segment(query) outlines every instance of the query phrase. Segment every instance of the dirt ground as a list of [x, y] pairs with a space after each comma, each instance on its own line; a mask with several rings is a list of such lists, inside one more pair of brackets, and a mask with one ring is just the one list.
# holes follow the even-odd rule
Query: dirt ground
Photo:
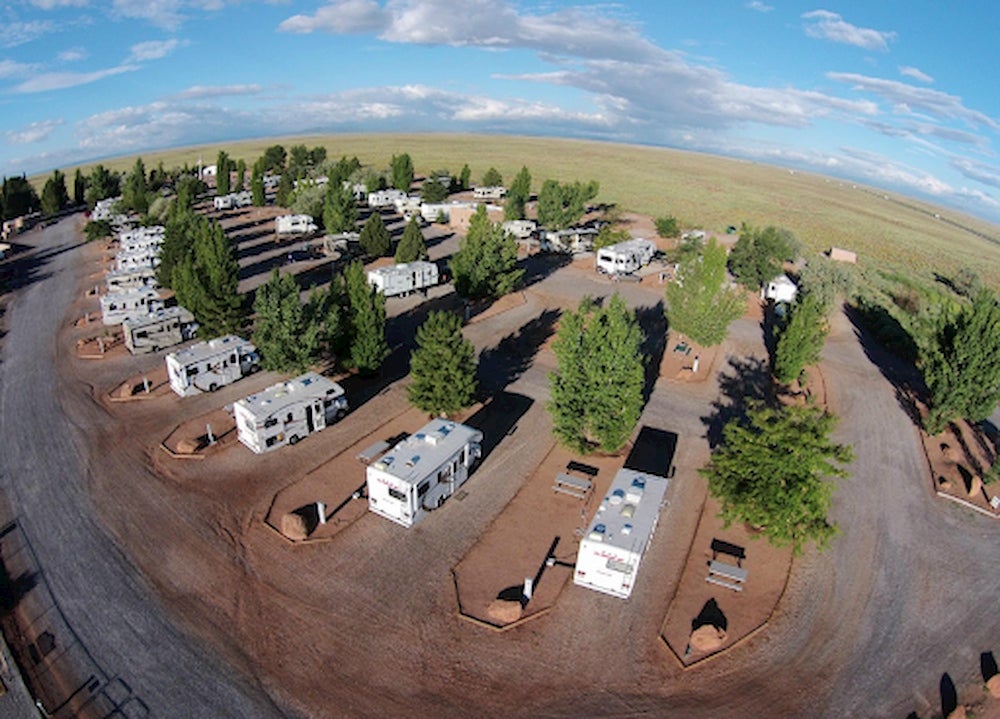
[[963, 420], [956, 420], [940, 435], [930, 436], [920, 431], [934, 483], [934, 490], [938, 495], [970, 505], [983, 513], [1000, 518], [1000, 479], [986, 483], [985, 475], [991, 466], [998, 461], [999, 441], [996, 435], [991, 437], [981, 426], [973, 426]]

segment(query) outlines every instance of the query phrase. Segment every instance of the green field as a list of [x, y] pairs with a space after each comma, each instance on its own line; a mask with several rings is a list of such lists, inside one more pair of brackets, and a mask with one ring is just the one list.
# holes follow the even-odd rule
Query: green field
[[[535, 191], [545, 179], [600, 181], [599, 201], [618, 204], [623, 210], [655, 216], [673, 214], [687, 227], [720, 231], [744, 221], [754, 225], [773, 224], [791, 229], [807, 247], [822, 251], [833, 245], [858, 252], [861, 265], [911, 270], [928, 279], [935, 273], [950, 275], [963, 265], [974, 267], [988, 284], [1000, 288], [1000, 227], [948, 209], [846, 181], [746, 161], [652, 147], [564, 139], [450, 134], [361, 134], [270, 138], [142, 154], [147, 170], [162, 161], [165, 167], [214, 163], [219, 148], [251, 165], [268, 145], [326, 146], [330, 158], [356, 155], [364, 165], [387, 168], [391, 155], [408, 152], [419, 174], [445, 168], [455, 175], [468, 162], [475, 182], [492, 165], [510, 182], [523, 164], [531, 171]], [[124, 170], [133, 165], [135, 155], [103, 161], [110, 168]], [[75, 168], [67, 168], [67, 177], [71, 179]]]

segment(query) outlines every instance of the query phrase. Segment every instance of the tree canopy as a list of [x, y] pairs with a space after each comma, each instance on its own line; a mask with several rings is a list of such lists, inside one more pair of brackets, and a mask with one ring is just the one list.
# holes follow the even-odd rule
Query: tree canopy
[[721, 516], [727, 527], [734, 522], [745, 522], [759, 529], [775, 547], [790, 546], [797, 555], [808, 542], [816, 542], [820, 549], [825, 548], [837, 530], [827, 517], [834, 486], [826, 477], [849, 477], [848, 471], [834, 463], [845, 464], [854, 460], [851, 447], [833, 443], [829, 436], [836, 424], [836, 417], [812, 406], [786, 406], [772, 408], [760, 403], [751, 403], [744, 418], [733, 418], [723, 427], [723, 444], [713, 453], [710, 463], [699, 472], [707, 478], [710, 492], [722, 505]]
[[432, 177], [425, 180], [421, 187], [421, 197], [425, 202], [434, 203], [439, 203], [445, 200], [448, 196], [450, 187], [436, 177]]
[[257, 317], [254, 326], [253, 341], [260, 351], [264, 368], [276, 371], [304, 371], [315, 362], [320, 348], [320, 326], [300, 300], [300, 288], [294, 276], [289, 274], [283, 275], [275, 268], [269, 280], [257, 290], [254, 305]]
[[773, 362], [773, 374], [779, 381], [787, 384], [798, 378], [806, 366], [817, 363], [829, 330], [827, 315], [828, 308], [821, 296], [809, 293], [800, 292], [795, 303], [790, 307], [790, 314], [784, 326], [779, 329]]
[[744, 298], [740, 290], [726, 286], [726, 250], [712, 239], [704, 248], [700, 255], [689, 255], [680, 262], [676, 281], [668, 284], [666, 290], [667, 318], [671, 328], [686, 335], [700, 345], [711, 346], [718, 344], [725, 338], [730, 323], [741, 316], [746, 308]]
[[69, 205], [69, 197], [66, 185], [65, 175], [58, 169], [53, 171], [53, 174], [45, 183], [41, 197], [40, 202], [42, 212], [48, 215], [52, 215], [57, 213]]
[[326, 188], [323, 212], [324, 227], [327, 233], [335, 234], [355, 231], [356, 224], [358, 217], [358, 208], [353, 194], [349, 188], [344, 186], [342, 181], [335, 182], [331, 180]]
[[735, 278], [746, 287], [757, 290], [780, 274], [782, 261], [794, 260], [802, 246], [790, 231], [769, 226], [762, 230], [755, 229], [744, 224], [741, 229], [740, 236], [729, 256], [729, 268]]
[[367, 283], [364, 267], [360, 260], [355, 260], [347, 266], [344, 273], [348, 306], [349, 362], [363, 374], [371, 374], [377, 372], [388, 355], [389, 350], [385, 335], [386, 315], [385, 296]]
[[282, 173], [285, 167], [287, 155], [286, 151], [282, 145], [273, 145], [266, 149], [262, 158], [262, 168], [264, 172]]
[[526, 205], [531, 195], [531, 174], [526, 166], [522, 166], [508, 190], [504, 207], [504, 220], [518, 220], [526, 218]]
[[420, 410], [436, 415], [446, 415], [455, 413], [473, 404], [477, 387], [475, 376], [477, 368], [476, 351], [471, 342], [462, 335], [460, 318], [452, 312], [432, 311], [416, 333], [416, 349], [411, 353], [410, 366], [411, 383], [406, 387], [410, 402]]
[[496, 187], [503, 186], [503, 178], [501, 173], [496, 168], [491, 166], [484, 175], [482, 179], [482, 185], [486, 187]]
[[143, 161], [140, 156], [136, 161], [131, 172], [126, 176], [122, 191], [121, 205], [123, 209], [133, 211], [139, 214], [144, 214], [148, 211], [147, 180], [146, 173]]
[[220, 150], [217, 156], [216, 167], [216, 189], [218, 195], [226, 195], [230, 193], [231, 189], [231, 182], [230, 173], [233, 168], [233, 162], [225, 151]]
[[578, 222], [586, 212], [588, 202], [597, 196], [600, 184], [596, 181], [591, 181], [585, 184], [578, 182], [563, 184], [551, 179], [544, 182], [539, 193], [537, 209], [539, 223], [546, 228], [558, 230], [567, 228]]
[[120, 193], [120, 179], [117, 173], [112, 173], [102, 165], [98, 163], [91, 172], [87, 184], [85, 195], [88, 210], [93, 210], [97, 202], [109, 198], [117, 197]]
[[377, 257], [390, 256], [392, 249], [390, 235], [379, 212], [374, 210], [365, 222], [360, 233], [359, 242], [361, 250], [370, 257]]
[[396, 263], [406, 263], [418, 260], [426, 260], [428, 256], [426, 245], [419, 221], [414, 216], [407, 224], [396, 250], [395, 259]]
[[517, 244], [515, 239], [503, 232], [499, 224], [490, 222], [484, 205], [480, 205], [471, 219], [466, 237], [461, 240], [459, 249], [452, 257], [450, 264], [456, 291], [461, 296], [469, 299], [496, 298], [512, 291], [519, 283], [524, 271], [517, 267]]
[[199, 216], [194, 225], [195, 230], [194, 239], [190, 251], [178, 261], [173, 270], [172, 285], [179, 304], [190, 310], [199, 324], [199, 335], [210, 338], [241, 331], [246, 322], [245, 304], [238, 290], [238, 265], [234, 247], [219, 224]]
[[412, 161], [408, 153], [404, 153], [400, 155], [393, 155], [390, 165], [391, 174], [393, 187], [407, 193], [414, 180], [414, 170]]
[[677, 218], [671, 215], [668, 215], [656, 218], [655, 225], [658, 236], [662, 238], [669, 238], [678, 236], [680, 232], [679, 224]]

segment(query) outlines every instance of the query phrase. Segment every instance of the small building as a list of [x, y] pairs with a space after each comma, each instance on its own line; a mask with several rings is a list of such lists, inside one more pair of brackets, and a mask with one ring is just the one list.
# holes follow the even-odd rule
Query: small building
[[185, 349], [167, 354], [165, 360], [171, 389], [182, 397], [207, 391], [214, 392], [220, 387], [230, 384], [259, 369], [260, 358], [253, 343], [234, 335], [228, 335], [203, 342], [199, 342]]
[[348, 408], [347, 400], [340, 385], [314, 372], [309, 372], [299, 377], [275, 385], [238, 401], [232, 406], [238, 431], [238, 439], [255, 453], [262, 453], [276, 449], [287, 444], [293, 445], [310, 434], [320, 431], [344, 416]]
[[100, 304], [103, 324], [108, 325], [120, 324], [130, 318], [150, 313], [163, 308], [165, 304], [158, 291], [149, 286], [106, 295], [100, 297]]
[[786, 274], [782, 274], [770, 281], [762, 290], [762, 297], [775, 303], [790, 303], [794, 302], [797, 292], [797, 286]]
[[299, 215], [283, 215], [275, 218], [275, 231], [277, 235], [308, 235], [318, 231], [318, 227], [310, 215], [301, 214]]
[[855, 252], [834, 247], [832, 247], [828, 252], [829, 259], [836, 261], [853, 264], [857, 264], [857, 256]]
[[140, 354], [154, 352], [193, 338], [198, 328], [192, 313], [183, 307], [175, 306], [127, 319], [122, 323], [124, 342], [132, 354]]
[[597, 271], [611, 275], [627, 275], [635, 272], [649, 263], [657, 251], [656, 245], [652, 241], [640, 238], [625, 241], [602, 248], [597, 252], [596, 263]]
[[[455, 231], [463, 234], [467, 232], [472, 218], [475, 214], [480, 204], [476, 203], [471, 204], [463, 203], [452, 208], [449, 215], [449, 226]], [[487, 217], [490, 222], [497, 224], [502, 223], [503, 219], [503, 208], [496, 205], [489, 204], [485, 205]]]
[[390, 449], [366, 468], [366, 483], [370, 510], [405, 527], [413, 526], [429, 512], [438, 508], [466, 482], [471, 468], [481, 454], [482, 433], [476, 429], [441, 418], [431, 421], [417, 432]]
[[479, 200], [499, 200], [504, 198], [507, 193], [507, 188], [500, 186], [483, 186], [473, 188], [473, 198]]
[[543, 231], [540, 241], [540, 250], [547, 252], [570, 253], [588, 252], [593, 249], [593, 243], [599, 232], [598, 228], [590, 227], [577, 227], [558, 230], [551, 230]]
[[438, 266], [433, 262], [419, 260], [408, 263], [403, 263], [369, 270], [367, 274], [367, 282], [387, 297], [405, 295], [415, 291], [424, 290], [438, 284], [439, 279]]
[[607, 494], [601, 502], [594, 518], [580, 542], [574, 574], [574, 584], [625, 599], [629, 597], [636, 582], [639, 566], [653, 536], [669, 481], [666, 478], [623, 467], [616, 475]]

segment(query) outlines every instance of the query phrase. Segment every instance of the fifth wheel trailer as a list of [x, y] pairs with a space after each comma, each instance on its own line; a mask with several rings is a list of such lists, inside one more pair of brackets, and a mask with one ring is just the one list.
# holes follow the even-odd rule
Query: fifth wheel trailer
[[574, 574], [575, 584], [625, 599], [629, 597], [633, 589], [641, 560], [653, 536], [668, 483], [666, 478], [630, 469], [622, 468], [616, 475], [593, 520], [580, 542]]
[[193, 338], [198, 327], [191, 312], [182, 307], [174, 306], [128, 319], [122, 323], [124, 342], [132, 354], [141, 354], [154, 352]]
[[273, 450], [287, 444], [293, 444], [313, 433], [321, 430], [338, 420], [347, 412], [348, 404], [340, 385], [314, 372], [309, 372], [297, 378], [277, 384], [236, 402], [233, 409], [238, 431], [238, 439], [255, 453], [261, 453]]
[[367, 274], [368, 283], [387, 296], [405, 295], [411, 292], [422, 290], [437, 284], [439, 279], [437, 264], [427, 261], [415, 261], [409, 263], [405, 263], [369, 270]]
[[470, 427], [443, 419], [435, 419], [411, 436], [399, 443], [366, 468], [366, 482], [370, 510], [405, 527], [409, 527], [421, 520], [427, 513], [441, 506], [469, 477], [470, 468], [481, 455], [482, 433]]
[[260, 359], [255, 346], [246, 340], [234, 335], [228, 335], [203, 342], [199, 342], [187, 348], [170, 353], [165, 358], [171, 389], [182, 397], [206, 391], [211, 392], [256, 371], [259, 367]]

